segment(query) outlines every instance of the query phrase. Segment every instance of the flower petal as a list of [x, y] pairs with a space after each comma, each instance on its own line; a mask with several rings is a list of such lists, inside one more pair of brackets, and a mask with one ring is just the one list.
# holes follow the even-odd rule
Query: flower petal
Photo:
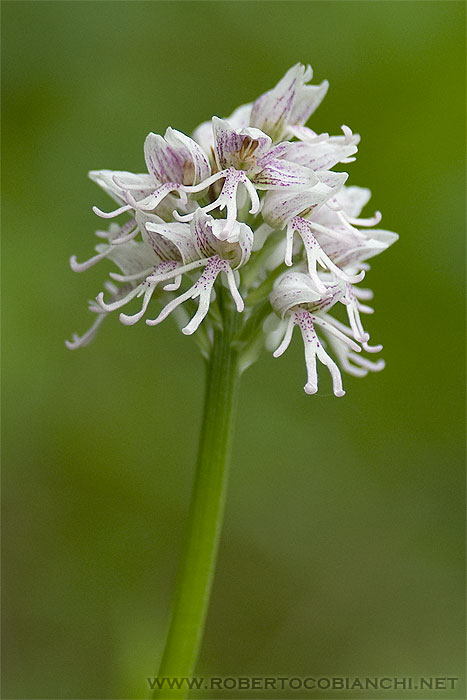
[[313, 186], [289, 192], [282, 190], [272, 190], [267, 192], [263, 200], [262, 213], [264, 219], [270, 226], [281, 229], [295, 216], [300, 215], [305, 216], [328, 200], [343, 184], [349, 176], [345, 173], [339, 173], [320, 171], [317, 174], [319, 182]]
[[329, 170], [338, 163], [343, 161], [357, 152], [357, 145], [360, 139], [359, 135], [352, 135], [342, 136], [330, 137], [325, 140], [312, 142], [295, 142], [290, 144], [287, 154], [287, 159], [295, 163], [317, 170]]
[[257, 188], [270, 190], [296, 187], [312, 186], [317, 184], [320, 181], [311, 168], [285, 160], [275, 158], [269, 159], [268, 157], [267, 163], [258, 174], [251, 178]]
[[274, 88], [257, 99], [252, 108], [250, 124], [269, 134], [274, 141], [278, 141], [286, 135], [289, 126], [300, 125], [304, 124], [319, 105], [326, 94], [329, 85], [327, 81], [323, 81], [319, 86], [305, 85], [312, 77], [312, 68], [298, 63], [290, 69]]
[[145, 162], [149, 171], [159, 183], [164, 183], [171, 182], [182, 183], [183, 177], [183, 169], [186, 158], [184, 153], [168, 144], [162, 136], [150, 132], [145, 140], [144, 149]]
[[215, 254], [217, 251], [219, 241], [213, 233], [212, 230], [212, 226], [213, 218], [200, 209], [197, 209], [190, 225], [191, 234], [195, 245], [199, 252], [199, 258], [203, 257], [208, 258]]
[[302, 85], [298, 90], [295, 97], [291, 114], [288, 122], [292, 125], [301, 125], [305, 124], [323, 100], [329, 87], [329, 81], [325, 80], [319, 85]]
[[142, 235], [143, 240], [147, 241], [154, 251], [162, 261], [181, 259], [177, 248], [170, 240], [148, 227], [148, 223], [157, 224], [166, 227], [167, 225], [161, 218], [156, 215], [145, 212], [137, 211], [135, 217]]
[[332, 239], [324, 235], [317, 232], [317, 237], [319, 241], [323, 243], [329, 256], [335, 263], [344, 268], [349, 266], [354, 267], [367, 260], [374, 257], [384, 251], [398, 239], [398, 235], [394, 232], [376, 229], [371, 231], [371, 235], [366, 238], [361, 238], [345, 234], [336, 239]]
[[147, 196], [154, 190], [154, 179], [152, 175], [146, 174], [136, 174], [125, 171], [114, 171], [113, 170], [95, 170], [88, 173], [89, 178], [97, 184], [119, 204], [126, 202], [126, 192], [131, 191], [134, 197], [138, 200]]
[[337, 202], [348, 216], [354, 218], [358, 217], [364, 207], [369, 201], [371, 197], [371, 192], [368, 188], [364, 188], [356, 186], [346, 186], [341, 189], [336, 196]]
[[209, 155], [213, 152], [214, 148], [214, 139], [212, 127], [212, 121], [210, 120], [202, 123], [194, 130], [192, 134], [192, 138], [198, 143], [205, 153]]
[[190, 185], [196, 184], [210, 175], [210, 166], [207, 158], [200, 146], [193, 140], [180, 132], [170, 128], [166, 130], [165, 137], [152, 133], [148, 135], [145, 141], [144, 150], [145, 159], [148, 170], [160, 183], [174, 182], [179, 184]]
[[[184, 165], [184, 179], [183, 184], [190, 185], [198, 184], [210, 176], [211, 170], [208, 158], [201, 147], [192, 139], [181, 132], [169, 127], [166, 131], [165, 136], [166, 141], [174, 148], [184, 149], [189, 155]], [[191, 170], [193, 173], [192, 181], [190, 181]], [[189, 167], [192, 163], [192, 168]]]
[[145, 272], [150, 268], [154, 267], [160, 262], [160, 258], [156, 254], [150, 245], [144, 241], [137, 242], [132, 240], [125, 244], [111, 247], [106, 257], [116, 264], [124, 275], [134, 275]]
[[190, 229], [190, 224], [177, 222], [165, 223], [160, 223], [146, 222], [146, 228], [148, 235], [155, 234], [162, 237], [171, 243], [176, 248], [181, 259], [185, 265], [199, 259], [199, 252], [197, 248]]
[[302, 304], [314, 304], [319, 301], [322, 297], [321, 293], [316, 289], [308, 275], [302, 272], [292, 272], [282, 275], [276, 283], [270, 296], [271, 306], [282, 319], [288, 311], [295, 306]]
[[290, 69], [274, 88], [261, 96], [254, 102], [251, 113], [250, 124], [269, 134], [274, 141], [279, 141], [292, 114], [297, 94], [307, 80], [311, 79], [312, 75], [311, 68], [298, 63]]

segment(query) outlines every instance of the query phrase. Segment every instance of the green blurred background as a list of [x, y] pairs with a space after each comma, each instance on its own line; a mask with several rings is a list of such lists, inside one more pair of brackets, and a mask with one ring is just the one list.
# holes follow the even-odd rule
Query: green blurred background
[[[95, 167], [142, 171], [144, 135], [171, 125], [187, 132], [214, 113], [223, 116], [273, 86], [289, 66], [300, 60], [314, 65], [316, 82], [328, 77], [332, 88], [310, 123], [315, 130], [336, 133], [343, 122], [363, 135], [358, 160], [349, 167], [350, 183], [372, 187], [373, 197], [368, 213], [381, 208], [384, 227], [400, 232], [400, 242], [375, 262], [368, 279], [375, 292], [376, 315], [367, 322], [374, 340], [384, 342], [387, 370], [363, 380], [345, 377], [346, 398], [334, 399], [325, 370], [321, 372], [321, 393], [313, 398], [304, 394], [305, 371], [299, 338], [280, 361], [265, 354], [243, 380], [225, 527], [198, 674], [221, 676], [464, 676], [463, 326], [465, 6], [464, 2], [3, 2], [3, 246], [5, 298], [3, 316], [4, 657], [3, 698], [145, 698], [147, 677], [155, 674], [163, 643], [190, 488], [202, 405], [203, 367], [195, 345], [169, 322], [155, 329], [141, 324], [127, 329], [112, 318], [89, 348], [70, 353], [63, 341], [90, 326], [85, 302], [99, 291], [106, 273], [105, 263], [80, 276], [70, 272], [67, 259], [74, 252], [80, 261], [91, 254], [97, 222], [90, 205], [111, 203], [86, 177]], [[427, 697], [425, 693], [301, 693], [293, 697]], [[466, 698], [461, 680], [455, 691], [438, 691], [433, 697]]]

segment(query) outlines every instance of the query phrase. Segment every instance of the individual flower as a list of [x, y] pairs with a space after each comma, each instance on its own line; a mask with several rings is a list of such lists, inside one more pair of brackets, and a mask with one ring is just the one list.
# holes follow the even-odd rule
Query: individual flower
[[[253, 244], [253, 232], [246, 224], [237, 222], [228, 240], [219, 235], [224, 230], [222, 221], [214, 219], [198, 208], [190, 224], [175, 223], [171, 224], [147, 224], [147, 230], [171, 241], [181, 256], [183, 264], [180, 268], [175, 268], [174, 273], [177, 277], [196, 268], [203, 267], [203, 272], [193, 285], [186, 291], [169, 302], [155, 319], [145, 321], [149, 325], [156, 325], [163, 320], [176, 308], [189, 299], [199, 298], [198, 309], [188, 325], [182, 329], [185, 334], [192, 334], [199, 326], [208, 313], [214, 285], [219, 275], [223, 273], [238, 313], [244, 310], [244, 302], [238, 290], [235, 271], [248, 262]], [[162, 276], [155, 274], [149, 277], [146, 281], [149, 285], [156, 284], [162, 279], [167, 279], [174, 275], [167, 273]]]
[[106, 213], [93, 206], [94, 212], [104, 218], [112, 218], [127, 211], [134, 210], [154, 211], [169, 194], [174, 192], [180, 195], [182, 204], [186, 202], [186, 197], [180, 188], [184, 185], [195, 185], [209, 177], [211, 172], [208, 158], [198, 144], [192, 139], [184, 134], [169, 127], [166, 131], [164, 137], [151, 133], [147, 136], [144, 146], [144, 153], [148, 174], [135, 175], [127, 172], [104, 170], [90, 172], [90, 177], [115, 199], [124, 204], [112, 212]]
[[[271, 304], [274, 310], [283, 321], [283, 340], [273, 354], [276, 358], [284, 353], [290, 343], [295, 325], [299, 327], [303, 339], [308, 379], [304, 389], [307, 394], [315, 394], [318, 389], [318, 383], [316, 363], [317, 358], [327, 366], [331, 374], [334, 394], [339, 397], [344, 395], [341, 375], [338, 366], [325, 350], [325, 344], [318, 336], [317, 329], [338, 348], [338, 359], [345, 359], [346, 369], [351, 359], [355, 358], [362, 348], [357, 341], [367, 350], [374, 351], [383, 347], [371, 348], [367, 343], [369, 336], [362, 329], [359, 316], [360, 308], [354, 293], [355, 303], [347, 297], [348, 289], [338, 284], [328, 288], [325, 294], [320, 293], [310, 278], [305, 272], [297, 271], [282, 275], [278, 280], [270, 297]], [[348, 311], [350, 327], [346, 326], [327, 312], [339, 302], [344, 304]], [[347, 355], [352, 350], [352, 356]]]
[[275, 229], [281, 230], [285, 228], [295, 216], [303, 217], [318, 209], [340, 189], [349, 177], [346, 173], [337, 173], [333, 171], [314, 171], [318, 182], [310, 187], [306, 187], [287, 193], [280, 191], [268, 192], [263, 200], [262, 213], [265, 222]]
[[373, 217], [365, 219], [358, 218], [363, 206], [369, 200], [370, 194], [368, 190], [356, 187], [350, 188], [343, 186], [333, 198], [329, 198], [326, 206], [308, 213], [306, 218], [295, 216], [288, 222], [285, 255], [285, 264], [291, 267], [293, 259], [294, 233], [300, 238], [306, 256], [309, 274], [318, 290], [324, 292], [325, 286], [318, 273], [317, 264], [333, 273], [335, 277], [346, 283], [355, 283], [360, 282], [369, 266], [366, 261], [384, 250], [397, 240], [398, 236], [393, 232], [377, 229], [367, 232], [357, 228], [356, 225], [367, 227], [373, 226], [381, 220], [381, 215], [378, 211]]
[[[112, 245], [116, 241], [122, 241], [125, 231], [135, 225], [134, 219], [122, 227], [112, 223], [108, 231], [97, 231], [98, 237], [107, 239], [107, 244], [101, 243], [96, 246], [97, 254], [84, 263], [77, 263], [75, 255], [69, 260], [74, 271], [82, 272], [101, 260], [107, 258], [117, 265], [121, 272], [129, 280], [140, 279], [158, 266], [162, 261], [145, 241], [137, 242], [131, 239]], [[71, 341], [65, 341], [68, 349], [75, 349], [88, 345], [95, 336], [101, 324], [111, 311], [127, 303], [139, 292], [134, 282], [129, 281], [120, 287], [116, 286], [113, 281], [107, 280], [104, 286], [106, 291], [110, 296], [108, 304], [104, 307], [100, 302], [100, 297], [89, 302], [89, 310], [98, 316], [89, 330], [81, 336], [74, 334]]]
[[[256, 214], [259, 210], [259, 198], [256, 190], [287, 190], [292, 191], [317, 184], [319, 180], [312, 168], [287, 160], [286, 155], [290, 145], [286, 143], [273, 146], [271, 138], [258, 129], [249, 127], [233, 128], [228, 121], [213, 117], [212, 121], [213, 143], [213, 152], [217, 172], [198, 186], [183, 187], [183, 193], [194, 193], [221, 180], [225, 180], [220, 193], [214, 201], [203, 207], [205, 212], [218, 208], [227, 210], [226, 222], [223, 235], [227, 237], [237, 218], [237, 187], [243, 184], [251, 199], [250, 214]], [[193, 213], [182, 216], [178, 216], [179, 220], [188, 221], [193, 217]]]
[[117, 246], [112, 245], [113, 239], [121, 237], [120, 229], [114, 225], [108, 232], [109, 243], [96, 245], [98, 254], [80, 266], [72, 257], [72, 265], [77, 272], [86, 268], [104, 258], [111, 260], [120, 268], [121, 273], [110, 273], [112, 279], [125, 284], [125, 293], [111, 289], [112, 295], [110, 301], [105, 301], [103, 292], [99, 293], [91, 310], [107, 313], [120, 309], [135, 298], [142, 298], [142, 308], [135, 314], [120, 313], [120, 321], [126, 325], [132, 325], [143, 317], [154, 293], [160, 284], [164, 282], [163, 291], [172, 292], [179, 289], [183, 276], [204, 268], [201, 274], [190, 288], [168, 302], [156, 319], [145, 321], [149, 325], [156, 325], [166, 318], [174, 309], [189, 299], [199, 298], [198, 310], [183, 332], [189, 334], [193, 333], [208, 313], [214, 284], [221, 272], [224, 276], [237, 310], [242, 311], [245, 305], [238, 289], [234, 272], [247, 262], [250, 256], [253, 242], [253, 232], [246, 224], [238, 223], [227, 241], [218, 236], [223, 227], [221, 220], [216, 220], [199, 209], [189, 224], [174, 222], [168, 224], [154, 215], [146, 215], [140, 218], [140, 226], [143, 232], [142, 242], [131, 240]]
[[398, 235], [391, 231], [371, 228], [381, 221], [381, 214], [378, 210], [372, 217], [364, 218], [359, 218], [363, 208], [368, 202], [372, 193], [366, 188], [344, 186], [328, 201], [327, 206], [317, 211], [315, 215], [310, 218], [309, 224], [312, 231], [321, 245], [336, 264], [346, 268], [356, 269], [360, 266], [364, 269], [370, 269], [366, 261], [384, 251], [398, 239]]

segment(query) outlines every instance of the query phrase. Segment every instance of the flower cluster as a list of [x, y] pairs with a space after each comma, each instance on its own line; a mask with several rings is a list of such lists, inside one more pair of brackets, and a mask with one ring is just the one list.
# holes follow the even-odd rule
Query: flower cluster
[[[101, 241], [95, 248], [97, 254], [81, 264], [72, 256], [71, 269], [80, 272], [107, 258], [118, 268], [89, 307], [96, 317], [90, 331], [65, 343], [70, 350], [89, 344], [106, 315], [120, 309], [120, 322], [130, 326], [146, 316], [151, 300], [163, 306], [156, 315], [146, 318], [146, 325], [155, 326], [172, 313], [183, 323], [183, 334], [197, 334], [203, 353], [208, 354], [216, 325], [223, 315], [217, 300], [221, 291], [242, 316], [237, 343], [244, 368], [256, 359], [261, 347], [279, 344], [273, 355], [279, 357], [289, 345], [295, 325], [299, 327], [304, 345], [307, 373], [306, 392], [313, 395], [318, 389], [316, 359], [328, 367], [336, 397], [344, 394], [339, 366], [357, 377], [383, 368], [383, 360], [373, 361], [361, 354], [380, 352], [382, 345], [371, 345], [360, 315], [374, 311], [365, 303], [373, 296], [370, 290], [357, 287], [370, 267], [367, 261], [397, 240], [396, 233], [373, 228], [382, 219], [379, 212], [369, 218], [358, 218], [370, 197], [370, 190], [346, 185], [348, 174], [332, 170], [336, 165], [353, 161], [360, 138], [344, 125], [340, 135], [319, 134], [304, 125], [327, 93], [328, 84], [310, 85], [312, 69], [299, 64], [290, 69], [278, 84], [251, 104], [242, 105], [227, 119], [214, 118], [198, 127], [190, 137], [169, 127], [163, 136], [150, 133], [143, 144], [147, 173], [139, 174], [111, 170], [91, 171], [90, 176], [119, 206], [109, 213], [93, 208], [102, 219], [126, 218], [123, 223], [112, 222], [108, 230], [95, 232]], [[140, 300], [140, 308], [130, 315], [122, 309], [135, 298]], [[342, 308], [345, 315], [339, 320], [330, 312]]]

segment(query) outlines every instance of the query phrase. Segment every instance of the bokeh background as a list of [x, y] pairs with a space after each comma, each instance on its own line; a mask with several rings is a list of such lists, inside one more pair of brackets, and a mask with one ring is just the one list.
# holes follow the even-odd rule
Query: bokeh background
[[[321, 372], [321, 394], [309, 398], [302, 390], [305, 374], [300, 340], [278, 361], [265, 354], [244, 378], [221, 553], [198, 674], [220, 676], [464, 676], [463, 304], [465, 55], [464, 50], [465, 3], [461, 2], [6, 2], [2, 3], [3, 102], [3, 303], [4, 698], [145, 698], [147, 676], [155, 675], [168, 621], [168, 611], [187, 508], [202, 405], [203, 366], [194, 343], [172, 325], [123, 327], [113, 318], [90, 347], [70, 353], [63, 341], [90, 326], [86, 302], [101, 289], [106, 263], [78, 276], [67, 267], [70, 254], [87, 259], [95, 242], [92, 204], [108, 207], [110, 202], [87, 178], [87, 170], [104, 167], [142, 171], [144, 135], [171, 125], [187, 132], [214, 113], [223, 116], [271, 87], [298, 60], [313, 64], [316, 80], [330, 79], [330, 92], [310, 123], [315, 130], [336, 133], [344, 122], [363, 135], [358, 160], [349, 167], [351, 184], [370, 186], [374, 194], [368, 213], [381, 208], [385, 227], [400, 232], [400, 242], [375, 262], [368, 280], [375, 291], [376, 314], [367, 322], [373, 338], [385, 344], [386, 371], [362, 380], [346, 377], [346, 398], [332, 398], [326, 371]], [[294, 692], [294, 697], [407, 697], [403, 691], [366, 693]], [[432, 693], [435, 697], [466, 698], [462, 679], [455, 690]], [[241, 693], [225, 692], [215, 697], [240, 697]]]

